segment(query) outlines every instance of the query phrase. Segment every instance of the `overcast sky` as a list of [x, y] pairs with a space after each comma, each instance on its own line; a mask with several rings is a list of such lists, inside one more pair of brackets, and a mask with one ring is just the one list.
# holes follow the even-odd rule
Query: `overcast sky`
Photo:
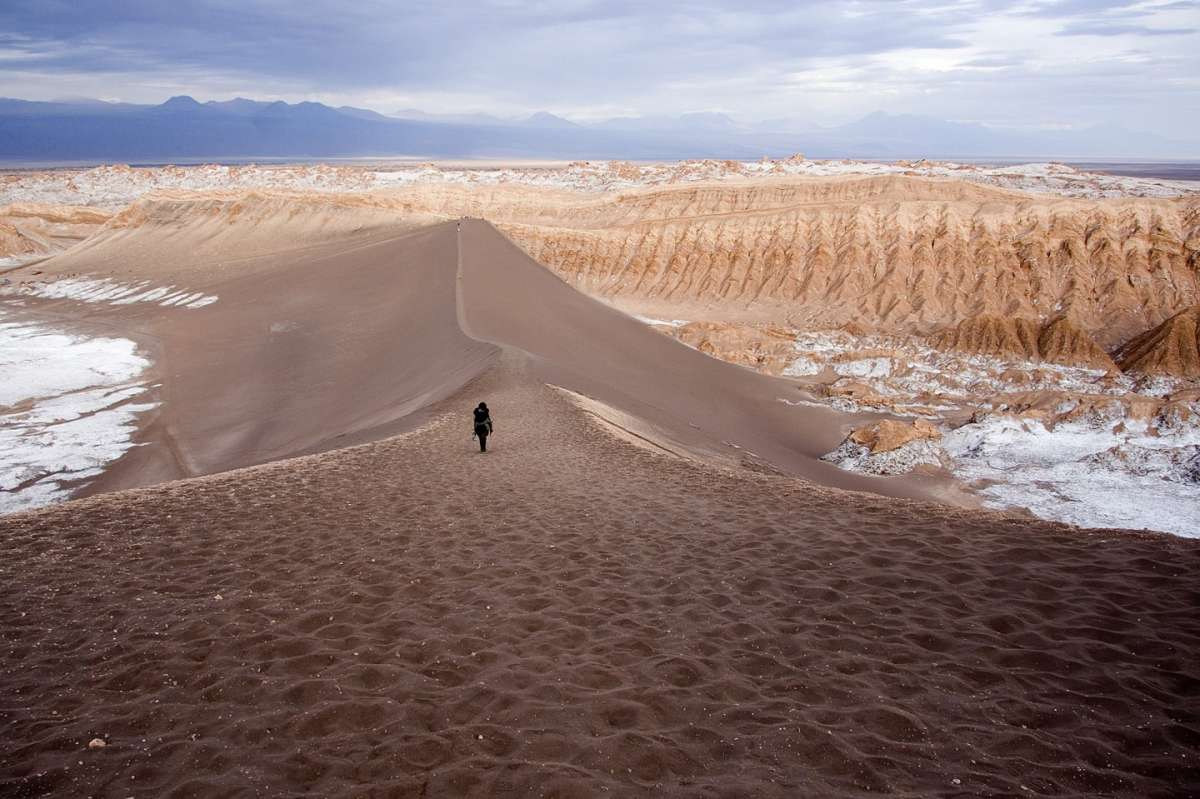
[[433, 112], [482, 111], [511, 116], [544, 109], [575, 119], [720, 110], [746, 121], [787, 117], [816, 125], [841, 123], [874, 110], [1023, 127], [1080, 126], [1108, 122], [1190, 140], [1200, 122], [1200, 8], [1199, 0], [1027, 0], [897, 0], [836, 3], [828, 0], [697, 0], [682, 3], [615, 0], [201, 0], [90, 2], [86, 0], [4, 0], [0, 5], [0, 95], [36, 99], [86, 96], [135, 102], [159, 102], [176, 93], [204, 100], [243, 97], [349, 104], [388, 113], [411, 106]]

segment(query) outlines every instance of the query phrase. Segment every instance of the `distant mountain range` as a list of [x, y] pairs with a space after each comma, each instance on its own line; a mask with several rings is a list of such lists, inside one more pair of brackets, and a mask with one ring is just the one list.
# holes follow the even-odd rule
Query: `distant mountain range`
[[181, 95], [158, 105], [117, 104], [85, 99], [51, 102], [0, 99], [0, 159], [11, 161], [72, 162], [109, 161], [155, 162], [191, 160], [410, 156], [420, 158], [609, 158], [663, 160], [699, 157], [745, 159], [786, 156], [798, 152], [817, 158], [1200, 158], [1200, 143], [1167, 139], [1114, 127], [1043, 131], [1013, 130], [906, 115], [875, 113], [841, 127], [819, 128], [786, 118], [747, 126], [722, 113], [622, 118], [582, 125], [544, 111], [522, 119], [504, 119], [484, 114], [438, 115], [407, 108], [389, 116], [367, 110], [308, 102], [293, 104], [242, 99], [203, 102]]

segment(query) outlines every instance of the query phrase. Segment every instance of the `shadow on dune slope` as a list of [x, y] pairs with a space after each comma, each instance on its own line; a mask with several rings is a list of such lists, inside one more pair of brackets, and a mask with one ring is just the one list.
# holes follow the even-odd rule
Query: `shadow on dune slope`
[[546, 381], [594, 398], [644, 422], [678, 447], [707, 458], [732, 459], [750, 467], [798, 476], [831, 486], [909, 497], [930, 497], [932, 491], [911, 480], [873, 478], [845, 472], [818, 459], [838, 445], [853, 417], [823, 408], [795, 404], [807, 398], [794, 383], [714, 359], [650, 329], [645, 325], [578, 292], [537, 263], [485, 221], [467, 221], [462, 228], [462, 310], [470, 335], [499, 345], [520, 348], [535, 357], [539, 373]]

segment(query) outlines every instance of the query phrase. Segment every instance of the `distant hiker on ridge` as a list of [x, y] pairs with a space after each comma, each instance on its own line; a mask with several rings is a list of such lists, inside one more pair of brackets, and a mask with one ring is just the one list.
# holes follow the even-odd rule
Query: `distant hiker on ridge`
[[492, 432], [493, 427], [489, 412], [486, 403], [481, 402], [473, 411], [474, 437], [478, 437], [481, 452], [486, 452], [486, 442], [487, 438]]

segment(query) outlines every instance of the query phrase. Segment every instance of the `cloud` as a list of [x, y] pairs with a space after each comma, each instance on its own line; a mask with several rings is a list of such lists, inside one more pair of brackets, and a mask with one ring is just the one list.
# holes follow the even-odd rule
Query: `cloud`
[[1142, 25], [1114, 22], [1095, 21], [1089, 22], [1072, 23], [1056, 32], [1056, 36], [1120, 36], [1128, 34], [1150, 36], [1162, 36], [1187, 35], [1196, 33], [1196, 28], [1152, 28]]
[[83, 2], [55, 14], [55, 2], [16, 0], [0, 8], [0, 29], [20, 33], [29, 45], [47, 48], [40, 65], [48, 71], [113, 70], [127, 63], [162, 69], [198, 67], [330, 87], [492, 83], [536, 78], [599, 84], [609, 76], [666, 77], [731, 69], [748, 62], [887, 52], [903, 48], [953, 48], [965, 45], [954, 31], [970, 19], [960, 3], [860, 2], [846, 8], [814, 0], [725, 2], [702, 0], [679, 6], [592, 0], [557, 2], [385, 2], [370, 0], [348, 3], [317, 0], [296, 4], [261, 0], [246, 2]]
[[[878, 108], [1022, 124], [1077, 124], [1150, 116], [1164, 128], [1200, 123], [1194, 89], [1178, 84], [1179, 75], [1200, 74], [1195, 32], [1200, 23], [1196, 2], [1103, 0], [867, 0], [835, 4], [819, 0], [705, 0], [651, 4], [633, 0], [365, 0], [355, 2], [268, 0], [6, 0], [0, 7], [0, 94], [47, 97], [87, 94], [146, 102], [181, 93], [219, 100], [237, 95], [361, 105], [388, 112], [404, 107], [517, 115], [544, 108], [579, 117], [723, 110], [747, 119], [803, 116], [820, 123], [840, 121]], [[1119, 62], [1120, 78], [1106, 77], [1109, 62]], [[1139, 48], [1151, 55], [1129, 58]]]
[[1050, 0], [1039, 2], [1034, 2], [1019, 13], [1031, 16], [1054, 18], [1068, 18], [1115, 12], [1138, 13], [1138, 9], [1145, 7], [1145, 3], [1138, 0]]
[[959, 66], [969, 68], [1001, 68], [1017, 66], [1027, 62], [1028, 54], [1012, 54], [990, 53], [960, 62]]

